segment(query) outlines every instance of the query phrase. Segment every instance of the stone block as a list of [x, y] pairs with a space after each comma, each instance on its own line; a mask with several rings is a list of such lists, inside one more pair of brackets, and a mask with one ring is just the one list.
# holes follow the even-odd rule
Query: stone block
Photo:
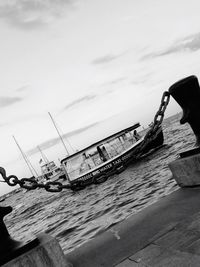
[[191, 186], [195, 186], [200, 185], [200, 154], [196, 154], [196, 155], [189, 156], [187, 157], [178, 159], [170, 163], [169, 162], [169, 167], [173, 175], [173, 177], [176, 181], [179, 186], [184, 187]]
[[45, 234], [42, 234], [38, 236], [39, 242], [38, 246], [32, 249], [12, 260], [1, 266], [4, 267], [72, 267], [72, 265], [66, 261], [66, 259], [62, 250], [59, 244], [56, 239], [50, 236]]

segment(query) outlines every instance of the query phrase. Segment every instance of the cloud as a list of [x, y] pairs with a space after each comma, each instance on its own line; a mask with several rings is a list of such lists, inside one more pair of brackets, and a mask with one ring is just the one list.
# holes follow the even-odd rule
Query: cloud
[[109, 54], [105, 55], [105, 56], [94, 59], [92, 62], [93, 65], [97, 65], [106, 64], [111, 62], [117, 59], [123, 55], [121, 54], [116, 55]]
[[46, 25], [47, 24], [64, 15], [68, 9], [72, 9], [77, 1], [75, 0], [0, 0], [0, 18], [13, 25], [19, 27], [26, 29], [34, 28]]
[[99, 87], [101, 91], [100, 90], [99, 95], [106, 95], [111, 94], [117, 90], [119, 89], [119, 85], [121, 89], [121, 87], [124, 82], [128, 80], [128, 78], [124, 76], [125, 77], [121, 77], [114, 79], [101, 83], [98, 87]]
[[18, 97], [0, 97], [0, 108], [2, 108], [8, 106], [9, 106], [16, 103], [17, 102], [21, 101], [22, 99]]
[[[150, 81], [152, 77], [154, 74], [153, 72], [148, 72], [148, 73], [136, 75], [135, 77], [130, 83], [134, 85], [138, 85], [143, 84]], [[143, 70], [142, 72], [144, 73], [145, 71]]]
[[121, 78], [117, 78], [106, 82], [101, 84], [100, 87], [109, 86], [116, 85], [120, 83], [125, 81], [126, 79], [127, 81], [127, 77], [119, 77]]
[[[79, 134], [93, 127], [99, 123], [97, 122], [92, 124], [91, 124], [87, 126], [80, 128], [64, 134], [62, 136], [63, 139], [67, 144], [66, 140], [72, 136]], [[43, 150], [45, 150], [61, 142], [60, 138], [58, 137], [57, 137], [48, 140], [40, 144], [39, 143], [39, 147]], [[31, 156], [32, 155], [38, 153], [38, 148], [32, 148], [34, 149], [30, 149], [27, 153], [27, 155]]]
[[82, 97], [78, 99], [77, 99], [74, 101], [70, 103], [63, 108], [63, 110], [71, 109], [73, 107], [77, 106], [82, 103], [85, 103], [92, 100], [96, 98], [96, 95], [89, 95]]
[[182, 39], [178, 40], [173, 44], [169, 47], [163, 50], [158, 52], [154, 52], [147, 54], [140, 59], [146, 59], [158, 57], [167, 55], [180, 52], [194, 52], [199, 50], [200, 48], [200, 33], [196, 33], [196, 34], [188, 36]]
[[8, 124], [6, 123], [0, 123], [0, 128], [6, 126]]
[[16, 89], [16, 92], [21, 92], [25, 91], [30, 87], [27, 85], [20, 87]]

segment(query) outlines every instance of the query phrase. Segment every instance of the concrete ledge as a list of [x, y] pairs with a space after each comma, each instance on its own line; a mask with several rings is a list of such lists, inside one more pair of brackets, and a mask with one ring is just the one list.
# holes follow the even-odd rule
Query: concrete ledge
[[18, 257], [10, 261], [3, 265], [1, 266], [4, 267], [31, 267], [35, 266], [40, 267], [71, 267], [72, 265], [68, 263], [67, 262], [65, 258], [64, 254], [59, 244], [55, 239], [50, 236], [45, 234], [42, 234], [38, 236], [39, 241], [40, 241], [39, 245], [29, 251]]
[[[195, 154], [197, 155], [194, 155], [178, 159], [172, 162], [168, 165], [173, 175], [173, 177], [176, 181], [179, 186], [184, 187], [189, 186], [193, 186], [200, 185], [200, 154]], [[190, 151], [186, 152], [189, 153], [189, 152]]]
[[118, 264], [156, 240], [163, 235], [173, 229], [179, 223], [187, 219], [188, 220], [192, 216], [200, 211], [200, 207], [199, 203], [200, 197], [200, 187], [196, 188], [190, 188], [180, 189], [143, 210], [137, 214], [134, 215], [125, 220], [88, 242], [66, 255], [66, 259], [73, 264], [73, 267], [86, 267], [105, 266], [110, 267]]

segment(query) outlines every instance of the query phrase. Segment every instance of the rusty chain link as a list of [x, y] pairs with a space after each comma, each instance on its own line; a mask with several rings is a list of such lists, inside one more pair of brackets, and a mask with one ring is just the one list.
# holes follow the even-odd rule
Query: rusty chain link
[[[64, 189], [75, 189], [77, 185], [82, 188], [84, 186], [80, 184], [75, 185], [68, 185], [70, 184], [65, 185], [57, 181], [50, 181], [45, 184], [37, 182], [35, 179], [27, 178], [18, 179], [15, 175], [6, 176], [6, 172], [4, 168], [0, 167], [0, 173], [4, 180], [8, 185], [13, 186], [19, 185], [22, 188], [29, 190], [33, 190], [39, 188], [44, 188], [46, 191], [51, 192], [60, 192]], [[140, 146], [140, 151], [145, 147], [149, 140], [152, 136], [157, 130], [160, 126], [162, 123], [164, 116], [165, 111], [170, 99], [170, 93], [167, 91], [165, 91], [162, 97], [160, 106], [154, 118], [154, 120], [144, 138], [144, 142], [141, 149], [141, 147]], [[137, 157], [135, 158], [138, 158], [143, 153], [139, 153]]]

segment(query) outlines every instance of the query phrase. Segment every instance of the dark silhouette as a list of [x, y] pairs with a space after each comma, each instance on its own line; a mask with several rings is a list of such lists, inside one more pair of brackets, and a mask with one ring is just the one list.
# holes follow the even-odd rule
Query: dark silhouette
[[197, 77], [195, 76], [189, 76], [179, 81], [174, 84], [169, 88], [169, 92], [182, 108], [183, 110], [183, 115], [180, 121], [181, 125], [187, 122], [189, 123], [196, 137], [196, 146], [200, 146], [200, 93], [200, 89]]

